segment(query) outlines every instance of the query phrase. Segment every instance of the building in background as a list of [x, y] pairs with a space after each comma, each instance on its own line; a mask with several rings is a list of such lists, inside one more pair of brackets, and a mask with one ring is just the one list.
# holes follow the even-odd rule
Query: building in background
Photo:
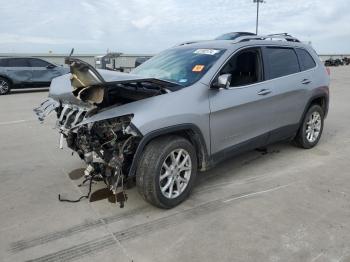
[[112, 52], [114, 53], [108, 53], [105, 55], [96, 56], [95, 59], [95, 67], [98, 69], [104, 69], [125, 72], [130, 72], [131, 70], [147, 60], [152, 57], [152, 55], [140, 54], [126, 54], [118, 53]]

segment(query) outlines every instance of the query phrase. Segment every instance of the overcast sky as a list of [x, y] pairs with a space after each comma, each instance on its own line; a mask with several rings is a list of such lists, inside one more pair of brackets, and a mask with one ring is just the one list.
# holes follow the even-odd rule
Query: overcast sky
[[[77, 53], [103, 53], [107, 50], [128, 53], [155, 53], [183, 41], [192, 40], [211, 39], [225, 32], [238, 31], [255, 31], [256, 6], [249, 0], [17, 0], [13, 1], [5, 0], [0, 0], [0, 52], [34, 52], [46, 53], [50, 51], [57, 53], [68, 53], [73, 46]], [[350, 0], [267, 0], [261, 5], [260, 20], [260, 33], [267, 33], [288, 32], [304, 41], [311, 41], [314, 47], [318, 53], [350, 53]]]

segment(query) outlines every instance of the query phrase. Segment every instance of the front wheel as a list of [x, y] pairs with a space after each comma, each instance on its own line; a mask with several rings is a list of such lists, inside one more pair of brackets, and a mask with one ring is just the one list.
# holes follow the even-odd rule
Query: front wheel
[[11, 82], [5, 78], [0, 77], [0, 95], [4, 95], [10, 92], [11, 86]]
[[322, 134], [324, 122], [324, 113], [322, 109], [319, 105], [312, 105], [306, 113], [300, 128], [297, 135], [295, 139], [297, 146], [307, 149], [314, 147], [318, 142]]
[[165, 208], [171, 208], [177, 205], [186, 199], [190, 193], [196, 177], [197, 169], [197, 161], [196, 152], [192, 144], [184, 138], [176, 136], [166, 136], [151, 141], [146, 147], [138, 166], [136, 178], [138, 190], [145, 200], [158, 207]]

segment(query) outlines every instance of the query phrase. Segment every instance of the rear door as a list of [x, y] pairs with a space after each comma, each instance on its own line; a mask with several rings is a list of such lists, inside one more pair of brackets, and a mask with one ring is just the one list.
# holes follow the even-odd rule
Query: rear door
[[[318, 73], [316, 69], [317, 65], [314, 59], [313, 58], [307, 50], [302, 48], [295, 48], [299, 61], [301, 71], [299, 80], [300, 79], [301, 80], [299, 83], [301, 89], [308, 88], [306, 89], [311, 89], [319, 86], [323, 84], [321, 83], [317, 83], [318, 76], [317, 78]], [[306, 99], [305, 102], [306, 104]]]
[[9, 77], [15, 83], [29, 83], [31, 82], [32, 74], [31, 68], [27, 59], [25, 58], [9, 58], [7, 62], [6, 72]]
[[271, 115], [270, 124], [272, 132], [269, 137], [269, 142], [280, 140], [289, 137], [298, 129], [298, 125], [302, 112], [304, 109], [304, 102], [307, 90], [303, 84], [304, 78], [300, 73], [300, 68], [296, 52], [293, 47], [275, 46], [267, 46], [262, 49], [264, 60], [267, 80], [270, 84], [270, 88], [273, 94], [273, 97], [271, 101], [273, 107], [269, 114]]
[[50, 83], [53, 78], [61, 75], [61, 72], [59, 71], [57, 66], [43, 60], [35, 58], [29, 58], [29, 62], [31, 67], [32, 73], [32, 82], [37, 83]]

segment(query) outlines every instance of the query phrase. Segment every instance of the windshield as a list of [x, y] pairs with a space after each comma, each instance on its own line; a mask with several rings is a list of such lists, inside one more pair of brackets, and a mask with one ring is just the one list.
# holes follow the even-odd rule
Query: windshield
[[182, 48], [178, 49], [173, 49], [167, 50], [152, 58], [133, 70], [131, 73], [146, 77], [157, 78], [162, 80], [169, 81], [185, 86], [190, 86], [201, 78], [211, 67], [215, 63], [225, 50], [223, 49], [197, 48]]

